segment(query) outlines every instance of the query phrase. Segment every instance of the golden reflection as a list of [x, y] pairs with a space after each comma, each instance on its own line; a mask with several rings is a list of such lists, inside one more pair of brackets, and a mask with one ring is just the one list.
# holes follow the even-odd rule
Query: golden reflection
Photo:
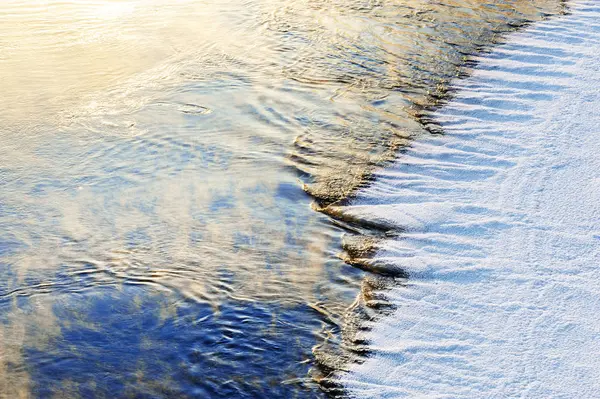
[[[0, 101], [0, 115], [5, 125], [9, 122], [16, 127], [29, 127], [55, 120], [58, 113], [72, 113], [78, 107], [94, 101], [101, 91], [122, 84], [135, 74], [150, 70], [176, 66], [176, 60], [203, 49], [207, 51], [223, 51], [231, 42], [236, 30], [223, 17], [223, 8], [227, 9], [227, 2], [220, 2], [220, 8], [215, 4], [189, 0], [170, 2], [162, 0], [67, 1], [59, 0], [34, 1], [10, 0], [0, 2], [0, 79], [4, 93]], [[159, 73], [152, 79], [162, 79]]]

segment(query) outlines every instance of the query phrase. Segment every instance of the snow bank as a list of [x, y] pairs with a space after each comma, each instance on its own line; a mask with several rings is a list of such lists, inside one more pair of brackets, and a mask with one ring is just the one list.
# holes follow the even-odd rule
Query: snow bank
[[600, 1], [575, 2], [572, 14], [538, 24], [512, 36], [508, 42], [484, 57], [471, 78], [458, 83], [458, 96], [436, 116], [447, 134], [427, 137], [415, 142], [393, 167], [382, 171], [373, 185], [348, 210], [405, 225], [408, 231], [386, 241], [378, 256], [405, 268], [411, 275], [408, 286], [393, 289], [388, 296], [398, 307], [394, 314], [377, 322], [368, 334], [374, 355], [339, 378], [352, 397], [360, 398], [516, 398], [600, 398]]

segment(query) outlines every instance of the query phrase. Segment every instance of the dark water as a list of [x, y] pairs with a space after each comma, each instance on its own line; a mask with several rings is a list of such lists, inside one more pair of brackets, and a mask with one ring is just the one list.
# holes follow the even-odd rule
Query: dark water
[[447, 83], [459, 74], [469, 55], [505, 31], [561, 10], [557, 1], [265, 1], [180, 2], [174, 5], [159, 0], [59, 2], [8, 1], [0, 6], [0, 77], [5, 84], [0, 114], [0, 397], [138, 397], [324, 397], [314, 377], [326, 375], [330, 368], [344, 367], [346, 344], [340, 333], [356, 323], [351, 315], [357, 297], [365, 296], [365, 273], [339, 260], [342, 234], [370, 233], [369, 226], [340, 222], [312, 209], [315, 198], [321, 207], [343, 200], [414, 135], [425, 132], [419, 113], [444, 97]]

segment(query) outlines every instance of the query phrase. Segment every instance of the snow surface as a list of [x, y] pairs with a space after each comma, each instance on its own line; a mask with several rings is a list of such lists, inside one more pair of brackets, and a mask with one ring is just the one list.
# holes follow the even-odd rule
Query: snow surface
[[375, 323], [368, 335], [374, 353], [364, 362], [339, 378], [353, 398], [600, 398], [600, 1], [575, 2], [569, 15], [543, 22], [510, 37], [508, 42], [483, 57], [471, 78], [457, 83], [459, 90], [455, 99], [436, 116], [447, 134], [418, 139], [393, 167], [382, 171], [377, 180], [346, 212], [385, 219], [409, 229], [399, 237], [386, 241], [379, 258], [403, 267], [412, 275], [407, 286], [392, 289], [388, 296], [398, 307], [394, 314]]

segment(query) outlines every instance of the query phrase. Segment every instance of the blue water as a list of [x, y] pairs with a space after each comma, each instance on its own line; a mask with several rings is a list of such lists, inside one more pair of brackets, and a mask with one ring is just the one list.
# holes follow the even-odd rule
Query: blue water
[[[106, 396], [152, 398], [158, 395], [172, 397], [295, 397], [301, 392], [314, 392], [310, 381], [297, 377], [307, 374], [312, 362], [310, 348], [319, 338], [315, 332], [321, 327], [308, 308], [301, 304], [282, 306], [277, 304], [267, 305], [234, 300], [221, 303], [218, 311], [208, 304], [182, 301], [164, 294], [133, 285], [116, 288], [111, 287], [98, 288], [93, 291], [61, 296], [51, 308], [57, 319], [61, 337], [49, 337], [50, 343], [47, 348], [23, 347], [24, 355], [35, 367], [28, 367], [32, 382], [32, 393], [38, 397], [50, 397], [58, 392], [75, 393], [84, 397], [99, 397]], [[27, 300], [19, 301], [18, 310], [27, 314], [31, 305]]]
[[340, 314], [354, 299], [362, 273], [335, 258], [342, 231], [310, 208], [311, 199], [302, 189], [293, 169], [285, 167], [285, 159], [272, 154], [286, 150], [286, 135], [280, 133], [264, 144], [264, 134], [251, 134], [267, 125], [256, 111], [243, 110], [238, 119], [247, 118], [246, 128], [233, 138], [238, 127], [232, 126], [226, 112], [241, 112], [237, 109], [208, 113], [190, 113], [191, 103], [204, 94], [200, 86], [176, 89], [158, 103], [140, 109], [134, 117], [142, 135], [132, 135], [118, 131], [98, 136], [93, 126], [76, 125], [39, 136], [34, 151], [37, 161], [51, 166], [24, 172], [15, 166], [4, 169], [0, 216], [3, 229], [0, 235], [0, 288], [5, 351], [10, 354], [5, 368], [13, 386], [41, 398], [60, 394], [70, 397], [301, 397], [323, 395], [308, 373], [316, 366], [311, 349], [339, 330], [314, 309], [315, 304]]

